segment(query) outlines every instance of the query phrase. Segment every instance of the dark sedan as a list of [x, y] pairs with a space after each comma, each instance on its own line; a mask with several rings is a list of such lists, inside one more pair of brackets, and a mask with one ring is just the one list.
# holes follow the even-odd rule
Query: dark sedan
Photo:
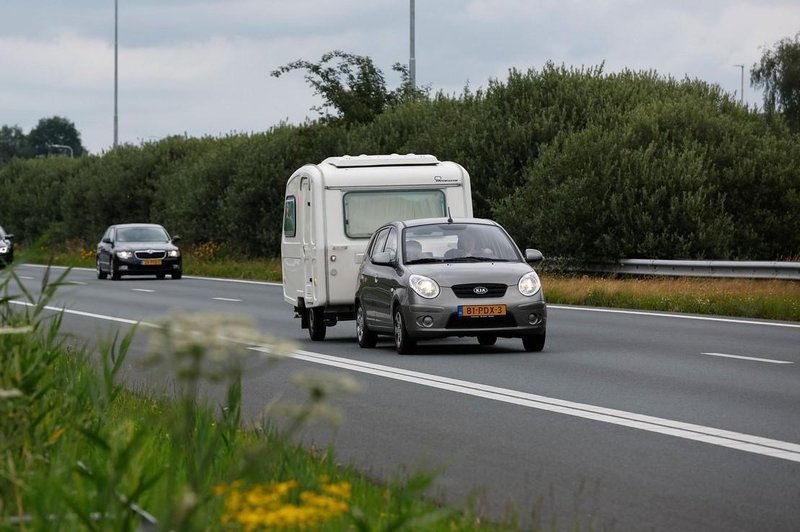
[[180, 279], [182, 275], [182, 259], [180, 249], [174, 244], [179, 240], [178, 236], [171, 237], [163, 226], [156, 224], [133, 223], [112, 225], [108, 227], [97, 247], [96, 262], [98, 279], [104, 279], [110, 276], [112, 280], [118, 280], [123, 276], [154, 275], [160, 280], [169, 274], [174, 279]]
[[13, 262], [14, 256], [14, 246], [13, 242], [14, 234], [7, 234], [1, 226], [0, 228], [0, 268]]
[[379, 334], [393, 334], [398, 353], [411, 353], [418, 340], [454, 336], [473, 336], [482, 345], [493, 345], [499, 337], [521, 337], [525, 351], [541, 351], [545, 344], [547, 312], [540, 281], [535, 271], [528, 263], [542, 261], [542, 253], [528, 248], [523, 255], [506, 231], [492, 220], [439, 218], [394, 222], [381, 227], [372, 236], [360, 268], [355, 303], [357, 336], [360, 347], [374, 347]]

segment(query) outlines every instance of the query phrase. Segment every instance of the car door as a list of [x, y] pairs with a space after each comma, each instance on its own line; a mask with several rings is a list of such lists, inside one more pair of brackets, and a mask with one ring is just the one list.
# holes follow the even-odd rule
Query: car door
[[101, 268], [106, 272], [110, 271], [110, 264], [113, 251], [113, 245], [106, 242], [107, 239], [113, 242], [114, 227], [109, 227], [103, 235], [100, 242], [98, 244], [98, 258]]
[[[391, 310], [394, 292], [397, 285], [396, 263], [389, 265], [375, 264], [375, 281], [374, 286], [375, 294], [374, 299], [376, 324], [382, 328], [393, 328], [393, 320]], [[392, 253], [397, 257], [398, 239], [398, 232], [396, 228], [392, 227], [389, 231], [382, 251]]]
[[373, 263], [373, 257], [374, 253], [383, 249], [389, 232], [389, 227], [378, 229], [371, 244], [368, 248], [360, 271], [359, 282], [360, 289], [359, 291], [361, 304], [364, 310], [366, 322], [370, 326], [376, 325], [377, 316], [376, 285], [378, 281], [378, 266]]

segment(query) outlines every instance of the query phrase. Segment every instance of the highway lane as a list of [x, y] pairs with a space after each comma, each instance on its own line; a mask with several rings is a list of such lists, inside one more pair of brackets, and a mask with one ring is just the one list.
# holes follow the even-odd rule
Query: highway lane
[[[265, 332], [293, 340], [309, 355], [245, 382], [246, 412], [255, 417], [274, 393], [285, 388], [291, 372], [325, 362], [347, 366], [367, 387], [363, 394], [338, 400], [346, 411], [345, 423], [336, 431], [313, 429], [307, 435], [320, 443], [334, 440], [339, 458], [380, 474], [404, 467], [445, 467], [434, 490], [447, 500], [458, 503], [475, 490], [482, 490], [486, 510], [497, 516], [510, 501], [523, 515], [540, 506], [539, 518], [569, 526], [575, 521], [635, 530], [795, 530], [800, 528], [800, 462], [792, 460], [800, 455], [800, 328], [793, 324], [618, 312], [551, 306], [547, 348], [540, 354], [523, 353], [519, 340], [501, 340], [492, 348], [481, 347], [471, 339], [450, 339], [421, 345], [420, 356], [399, 357], [388, 340], [373, 350], [361, 350], [355, 345], [352, 321], [330, 328], [327, 342], [311, 343], [281, 299], [279, 286], [185, 278], [180, 281], [141, 279], [98, 282], [91, 271], [75, 270], [69, 277], [78, 284], [60, 288], [57, 300], [70, 310], [94, 315], [67, 314], [64, 326], [84, 338], [104, 337], [121, 324], [107, 318], [153, 321], [170, 309], [244, 313], [254, 317]], [[17, 272], [32, 290], [38, 285], [43, 268], [19, 265]]]

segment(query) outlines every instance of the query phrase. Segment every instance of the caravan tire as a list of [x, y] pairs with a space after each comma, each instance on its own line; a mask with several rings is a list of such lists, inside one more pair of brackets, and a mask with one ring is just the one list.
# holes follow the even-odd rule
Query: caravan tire
[[309, 335], [312, 341], [321, 341], [325, 339], [326, 333], [326, 325], [324, 319], [324, 311], [322, 307], [315, 307], [307, 309], [308, 315], [308, 325]]

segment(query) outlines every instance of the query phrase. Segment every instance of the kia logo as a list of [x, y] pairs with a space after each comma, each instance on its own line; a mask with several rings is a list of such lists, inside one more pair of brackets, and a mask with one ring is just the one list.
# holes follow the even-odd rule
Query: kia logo
[[478, 295], [488, 294], [488, 288], [482, 286], [478, 286], [473, 289], [473, 292]]

